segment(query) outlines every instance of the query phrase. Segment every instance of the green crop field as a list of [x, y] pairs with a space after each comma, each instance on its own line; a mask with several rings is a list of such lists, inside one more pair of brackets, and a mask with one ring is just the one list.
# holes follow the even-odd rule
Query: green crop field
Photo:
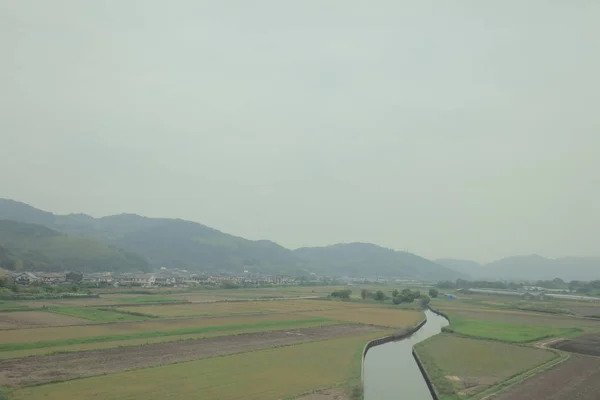
[[417, 345], [415, 349], [441, 397], [440, 400], [446, 400], [467, 398], [505, 380], [513, 377], [556, 358], [557, 354], [551, 351], [524, 346], [491, 341], [465, 338], [447, 334], [440, 334]]
[[19, 400], [25, 399], [32, 400], [40, 399], [51, 400], [97, 398], [105, 400], [126, 400], [140, 399], [149, 400], [201, 398], [226, 400], [243, 399], [253, 400], [278, 399], [295, 396], [312, 389], [340, 384], [358, 383], [362, 348], [367, 341], [380, 336], [381, 332], [246, 353], [126, 372], [29, 388], [20, 389], [8, 394], [8, 399]]
[[478, 338], [490, 339], [510, 342], [525, 343], [552, 337], [571, 337], [581, 333], [583, 331], [578, 328], [555, 328], [546, 326], [532, 325], [519, 325], [507, 323], [478, 320], [466, 320], [454, 318], [451, 321], [450, 330], [457, 333]]

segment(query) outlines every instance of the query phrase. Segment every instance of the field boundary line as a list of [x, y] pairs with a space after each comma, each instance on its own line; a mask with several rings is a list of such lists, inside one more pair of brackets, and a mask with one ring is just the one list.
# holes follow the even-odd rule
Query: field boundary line
[[537, 366], [524, 372], [499, 383], [472, 397], [473, 400], [489, 400], [509, 389], [533, 377], [550, 370], [570, 359], [570, 354], [561, 351], [545, 348], [543, 349], [557, 353], [557, 356], [547, 362]]

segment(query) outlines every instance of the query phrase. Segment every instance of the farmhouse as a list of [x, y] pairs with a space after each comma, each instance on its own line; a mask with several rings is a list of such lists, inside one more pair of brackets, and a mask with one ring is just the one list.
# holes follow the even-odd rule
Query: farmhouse
[[127, 286], [150, 286], [154, 285], [155, 281], [154, 275], [150, 274], [128, 274], [120, 277], [118, 281], [120, 285]]
[[60, 273], [56, 272], [58, 273], [38, 273], [37, 276], [40, 280], [42, 282], [46, 284], [58, 284], [66, 282], [66, 274], [64, 273]]
[[34, 282], [38, 282], [42, 280], [36, 275], [30, 272], [24, 272], [14, 277], [14, 281], [19, 284], [30, 284]]

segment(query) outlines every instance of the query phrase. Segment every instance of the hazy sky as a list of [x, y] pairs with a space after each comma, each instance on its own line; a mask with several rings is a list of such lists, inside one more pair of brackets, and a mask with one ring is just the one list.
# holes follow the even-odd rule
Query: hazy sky
[[291, 248], [362, 240], [431, 257], [458, 257], [486, 261], [513, 254], [572, 255], [600, 255], [600, 2], [596, 0], [558, 1], [523, 0], [303, 1], [119, 1], [0, 0], [0, 197], [13, 198], [56, 213], [84, 212], [96, 216], [128, 212], [151, 216], [186, 218], [250, 239], [269, 238]]

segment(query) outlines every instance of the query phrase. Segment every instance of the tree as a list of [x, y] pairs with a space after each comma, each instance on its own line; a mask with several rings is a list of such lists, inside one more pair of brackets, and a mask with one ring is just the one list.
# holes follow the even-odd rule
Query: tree
[[351, 290], [347, 289], [343, 290], [341, 290], [332, 292], [330, 296], [333, 297], [344, 299], [349, 299], [352, 292]]
[[0, 287], [6, 287], [10, 282], [10, 280], [8, 276], [2, 273], [0, 273]]
[[72, 271], [66, 274], [66, 280], [70, 282], [77, 283], [81, 282], [83, 278], [83, 274], [80, 274], [82, 273]]
[[426, 308], [430, 302], [430, 297], [427, 296], [423, 296], [420, 301], [421, 307]]
[[441, 289], [452, 289], [456, 288], [456, 284], [454, 282], [448, 281], [442, 281], [437, 284], [437, 287]]
[[437, 289], [433, 288], [432, 287], [429, 291], [429, 296], [432, 298], [437, 298], [439, 294], [439, 291]]
[[377, 301], [382, 301], [386, 300], [387, 297], [383, 291], [379, 290], [375, 293], [375, 294], [373, 298]]
[[370, 291], [366, 289], [362, 289], [361, 292], [361, 298], [364, 300], [370, 298], [372, 295]]
[[399, 289], [394, 289], [392, 293], [393, 298], [394, 297], [396, 297], [401, 293], [397, 290]]

